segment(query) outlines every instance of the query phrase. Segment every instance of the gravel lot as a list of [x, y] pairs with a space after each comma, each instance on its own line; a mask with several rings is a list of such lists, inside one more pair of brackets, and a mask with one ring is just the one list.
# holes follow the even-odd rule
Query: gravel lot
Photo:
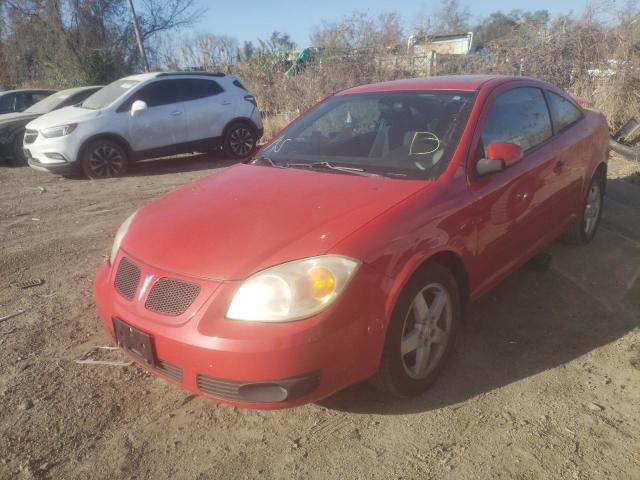
[[[146, 162], [135, 166], [127, 178], [95, 182], [63, 179], [26, 168], [0, 167], [0, 317], [23, 310], [23, 314], [0, 323], [0, 479], [29, 478], [84, 479], [359, 478], [639, 479], [640, 467], [640, 187], [633, 185], [635, 167], [618, 159], [613, 160], [604, 220], [593, 244], [580, 249], [556, 243], [548, 251], [554, 255], [550, 270], [522, 269], [471, 308], [452, 362], [429, 394], [410, 400], [389, 399], [361, 384], [320, 403], [283, 411], [244, 411], [192, 396], [134, 367], [113, 367], [76, 364], [75, 360], [90, 354], [121, 361], [127, 360], [116, 352], [91, 350], [107, 344], [94, 309], [90, 286], [95, 269], [109, 250], [117, 227], [130, 213], [148, 201], [184, 183], [219, 171], [232, 163], [219, 158], [200, 156]], [[44, 278], [44, 285], [22, 290], [10, 287], [10, 281]]]

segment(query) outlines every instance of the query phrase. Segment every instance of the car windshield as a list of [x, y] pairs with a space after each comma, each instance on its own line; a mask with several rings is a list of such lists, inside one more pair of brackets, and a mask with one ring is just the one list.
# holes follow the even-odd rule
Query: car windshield
[[52, 111], [56, 109], [67, 100], [70, 96], [77, 92], [67, 91], [62, 91], [51, 95], [36, 103], [26, 110], [24, 111], [28, 113], [40, 114], [44, 114]]
[[274, 166], [305, 167], [326, 167], [336, 172], [349, 173], [349, 169], [340, 170], [330, 167], [350, 167], [355, 171], [402, 178], [435, 178], [445, 170], [456, 148], [462, 131], [466, 124], [475, 95], [470, 92], [444, 91], [398, 91], [343, 95], [334, 96], [319, 105], [286, 129], [261, 152], [263, 156], [255, 161], [266, 159]]
[[127, 80], [125, 79], [116, 81], [104, 87], [86, 99], [81, 105], [82, 108], [93, 109], [93, 110], [107, 107], [131, 90], [131, 88], [140, 82], [133, 80]]

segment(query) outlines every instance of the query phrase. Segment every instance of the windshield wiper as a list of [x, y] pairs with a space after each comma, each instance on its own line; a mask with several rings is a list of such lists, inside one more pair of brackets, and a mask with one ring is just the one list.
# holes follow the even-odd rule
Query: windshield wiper
[[379, 176], [379, 175], [368, 172], [365, 169], [357, 167], [350, 167], [338, 166], [326, 161], [320, 161], [322, 162], [300, 163], [286, 163], [283, 167], [300, 168], [321, 169], [325, 169], [349, 173], [357, 175], [366, 176]]
[[286, 166], [280, 165], [275, 162], [269, 157], [263, 155], [257, 158], [252, 162], [250, 163], [254, 164], [258, 162], [263, 162], [268, 164], [273, 167], [278, 168], [286, 168]]

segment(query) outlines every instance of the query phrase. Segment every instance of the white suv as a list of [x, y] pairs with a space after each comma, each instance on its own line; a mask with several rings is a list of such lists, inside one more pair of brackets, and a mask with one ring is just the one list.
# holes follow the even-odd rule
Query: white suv
[[83, 172], [88, 178], [105, 178], [120, 175], [125, 172], [129, 162], [140, 159], [221, 148], [231, 157], [242, 158], [251, 154], [263, 133], [261, 115], [254, 98], [235, 77], [221, 74], [180, 72], [176, 73], [152, 73], [130, 76], [112, 83], [89, 97], [81, 104], [49, 113], [27, 124], [24, 139], [24, 149], [30, 165], [35, 169], [68, 175]]

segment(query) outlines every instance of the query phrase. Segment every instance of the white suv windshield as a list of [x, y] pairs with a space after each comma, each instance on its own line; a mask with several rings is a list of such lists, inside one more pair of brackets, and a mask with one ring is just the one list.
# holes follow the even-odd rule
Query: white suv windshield
[[405, 178], [434, 178], [444, 171], [456, 148], [462, 131], [466, 123], [475, 95], [469, 92], [445, 91], [399, 91], [334, 96], [299, 119], [263, 150], [263, 154], [276, 166], [295, 167], [345, 167], [363, 172]]
[[81, 105], [82, 108], [93, 109], [100, 109], [108, 106], [131, 90], [131, 88], [138, 84], [139, 82], [135, 80], [127, 80], [125, 79], [116, 81], [104, 87], [86, 99]]

